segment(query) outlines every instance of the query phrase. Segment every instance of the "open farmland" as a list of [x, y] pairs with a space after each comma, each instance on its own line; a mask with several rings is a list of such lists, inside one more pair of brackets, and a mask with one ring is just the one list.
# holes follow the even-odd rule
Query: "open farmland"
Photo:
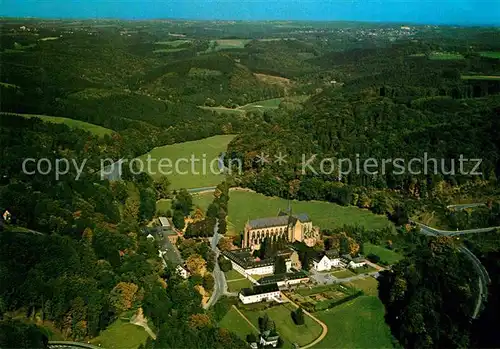
[[458, 53], [444, 52], [434, 52], [429, 55], [429, 59], [434, 60], [460, 60], [464, 59], [464, 56]]
[[[368, 229], [380, 229], [391, 225], [386, 216], [380, 215], [376, 215], [367, 210], [352, 206], [347, 207], [328, 202], [316, 201], [292, 201], [292, 210], [296, 213], [307, 213], [312, 220], [314, 225], [318, 226], [323, 229], [331, 229], [343, 226], [354, 222]], [[228, 214], [228, 227], [229, 233], [233, 235], [242, 231], [247, 220], [265, 217], [271, 217], [277, 215], [278, 211], [288, 206], [288, 200], [275, 197], [268, 197], [264, 195], [249, 191], [231, 190], [230, 195]], [[202, 193], [194, 196], [194, 204], [206, 209], [213, 198], [213, 193]]]
[[323, 348], [327, 349], [338, 348], [392, 348], [391, 335], [390, 330], [385, 322], [384, 317], [385, 310], [383, 305], [377, 297], [371, 296], [362, 296], [337, 307], [313, 314], [328, 326], [328, 332], [325, 338], [313, 348]]
[[[164, 158], [163, 165], [171, 162], [171, 167], [166, 167], [162, 170], [167, 176], [171, 184], [172, 189], [205, 187], [214, 186], [223, 181], [225, 175], [213, 173], [218, 169], [218, 158], [220, 154], [226, 151], [228, 143], [235, 137], [232, 135], [221, 135], [194, 141], [174, 144], [156, 148], [149, 152], [139, 157], [146, 165], [148, 155], [151, 155], [151, 168], [153, 177], [158, 177], [162, 176], [159, 167], [159, 161]], [[190, 160], [193, 155], [198, 160], [192, 167]], [[203, 166], [203, 159], [206, 159], [207, 166]], [[212, 162], [214, 171], [209, 167]]]
[[464, 80], [500, 80], [500, 76], [496, 75], [463, 75], [461, 78]]
[[479, 54], [483, 57], [489, 58], [493, 58], [500, 59], [500, 51], [484, 51]]

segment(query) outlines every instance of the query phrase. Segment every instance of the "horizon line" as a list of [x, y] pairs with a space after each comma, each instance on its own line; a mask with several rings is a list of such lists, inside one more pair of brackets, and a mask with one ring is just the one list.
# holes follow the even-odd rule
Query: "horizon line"
[[113, 21], [136, 22], [171, 21], [209, 22], [240, 22], [244, 23], [261, 22], [304, 22], [325, 23], [344, 22], [374, 24], [398, 24], [402, 26], [406, 25], [423, 26], [437, 26], [460, 27], [481, 27], [500, 28], [500, 23], [464, 23], [428, 22], [421, 22], [398, 20], [367, 20], [345, 19], [234, 19], [200, 18], [178, 17], [172, 18], [168, 17], [162, 18], [137, 18], [115, 17], [74, 17], [70, 16], [66, 17], [34, 16], [13, 16], [0, 14], [0, 20], [12, 19], [17, 20], [52, 20], [65, 21], [69, 20], [92, 21]]

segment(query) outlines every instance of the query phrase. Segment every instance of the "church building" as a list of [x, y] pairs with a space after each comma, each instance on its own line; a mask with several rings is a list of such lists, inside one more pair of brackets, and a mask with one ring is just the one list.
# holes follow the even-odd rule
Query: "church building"
[[311, 219], [305, 214], [292, 215], [287, 212], [280, 211], [276, 217], [262, 218], [248, 221], [244, 227], [243, 246], [245, 248], [259, 249], [262, 242], [266, 237], [273, 241], [280, 239], [284, 239], [289, 242], [303, 241], [310, 245], [314, 245], [319, 235], [319, 228], [313, 227]]

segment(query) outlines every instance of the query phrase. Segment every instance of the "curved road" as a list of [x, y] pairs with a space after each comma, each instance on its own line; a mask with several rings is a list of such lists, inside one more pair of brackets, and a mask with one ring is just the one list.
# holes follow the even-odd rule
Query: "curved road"
[[215, 264], [213, 272], [214, 280], [214, 288], [212, 296], [209, 300], [204, 306], [205, 309], [209, 308], [219, 300], [221, 296], [227, 293], [227, 285], [224, 272], [223, 273], [218, 264], [218, 259], [220, 251], [217, 246], [220, 239], [222, 235], [218, 233], [219, 223], [217, 219], [214, 229], [214, 235], [210, 239], [210, 245], [212, 250], [215, 254]]
[[[487, 298], [487, 293], [488, 285], [491, 281], [487, 271], [476, 256], [468, 249], [464, 246], [457, 248], [467, 256], [472, 263], [478, 274], [479, 293], [474, 312], [471, 318], [476, 319], [481, 309], [482, 304]], [[436, 229], [410, 220], [410, 223], [417, 224], [420, 228], [420, 232], [421, 232], [427, 235], [436, 236], [453, 236], [474, 233], [488, 232], [496, 229], [500, 229], [500, 227], [494, 227], [474, 229], [466, 230], [448, 231]]]

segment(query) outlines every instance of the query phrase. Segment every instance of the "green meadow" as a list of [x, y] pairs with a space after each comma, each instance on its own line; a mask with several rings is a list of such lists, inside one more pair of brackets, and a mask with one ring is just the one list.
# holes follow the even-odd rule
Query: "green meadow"
[[[389, 226], [391, 225], [386, 216], [380, 215], [376, 215], [367, 210], [352, 206], [345, 207], [332, 203], [317, 201], [298, 201], [294, 200], [291, 203], [293, 213], [307, 213], [312, 220], [314, 225], [318, 226], [322, 229], [330, 229], [340, 227], [347, 225], [357, 224], [368, 229], [377, 229]], [[228, 211], [228, 230], [230, 234], [236, 234], [242, 231], [247, 220], [266, 217], [272, 217], [277, 215], [280, 209], [286, 209], [288, 206], [288, 200], [276, 197], [269, 197], [256, 193], [248, 191], [231, 190]], [[194, 204], [204, 209], [206, 209], [213, 199], [213, 193], [201, 193], [194, 196]]]
[[463, 57], [462, 55], [457, 53], [443, 52], [434, 52], [429, 55], [429, 59], [434, 60], [460, 60], [464, 59], [464, 55]]
[[[151, 175], [157, 178], [162, 176], [159, 165], [162, 159], [162, 171], [167, 177], [171, 183], [171, 189], [190, 188], [195, 188], [215, 186], [224, 180], [224, 175], [215, 173], [218, 168], [218, 164], [217, 160], [220, 154], [226, 151], [228, 143], [236, 136], [233, 135], [221, 135], [194, 141], [174, 144], [155, 148], [149, 152], [139, 157], [144, 163], [144, 170], [148, 172], [147, 163], [148, 154], [151, 156]], [[195, 162], [191, 161], [192, 157], [199, 160]], [[210, 170], [213, 167], [214, 171]], [[205, 162], [206, 166], [202, 163]]]
[[328, 310], [323, 311], [313, 314], [320, 320], [324, 322], [328, 328], [328, 332], [325, 338], [321, 342], [314, 346], [314, 348], [323, 348], [327, 349], [340, 348], [392, 348], [391, 334], [389, 328], [385, 322], [384, 316], [385, 312], [384, 306], [376, 296], [362, 296], [353, 300]]
[[141, 327], [122, 320], [118, 319], [105, 330], [100, 333], [98, 337], [93, 338], [90, 342], [93, 345], [99, 345], [104, 348], [109, 349], [137, 349], [141, 344], [145, 344], [146, 340], [149, 336], [147, 332]]
[[460, 77], [464, 80], [500, 80], [500, 76], [496, 76], [478, 75], [464, 75]]
[[231, 308], [221, 321], [219, 323], [219, 327], [227, 329], [239, 336], [241, 339], [246, 340], [246, 336], [251, 333], [258, 335], [257, 331], [238, 313], [236, 309]]
[[21, 116], [27, 118], [31, 118], [35, 117], [47, 122], [61, 124], [65, 124], [72, 128], [79, 128], [90, 132], [98, 136], [110, 135], [114, 132], [110, 129], [108, 129], [101, 126], [85, 122], [78, 120], [61, 117], [50, 116], [42, 115], [26, 114], [8, 113], [0, 113], [0, 117], [7, 117], [10, 115], [16, 115]]
[[500, 51], [482, 51], [484, 52], [480, 52], [480, 54], [482, 57], [493, 58], [500, 59]]
[[258, 328], [258, 318], [267, 313], [268, 317], [275, 323], [277, 331], [284, 340], [286, 348], [291, 346], [289, 344], [296, 343], [300, 346], [304, 346], [312, 342], [322, 334], [322, 328], [318, 323], [308, 316], [304, 315], [305, 324], [299, 326], [295, 324], [291, 316], [291, 311], [297, 310], [294, 306], [286, 302], [285, 304], [274, 306], [265, 310], [259, 311], [253, 310], [241, 309], [242, 313]]
[[398, 253], [381, 246], [375, 245], [369, 243], [365, 243], [367, 244], [364, 244], [364, 249], [365, 255], [373, 254], [379, 256], [382, 262], [383, 261], [389, 264], [393, 264], [396, 263], [404, 257], [402, 255]]

